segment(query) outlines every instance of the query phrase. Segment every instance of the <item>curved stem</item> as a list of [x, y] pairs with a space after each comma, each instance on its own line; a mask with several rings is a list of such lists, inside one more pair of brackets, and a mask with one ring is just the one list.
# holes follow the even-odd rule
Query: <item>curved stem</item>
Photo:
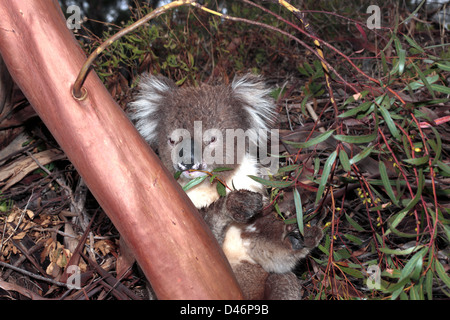
[[147, 22], [152, 19], [155, 18], [169, 10], [182, 5], [194, 3], [194, 0], [177, 0], [156, 9], [131, 25], [125, 28], [118, 32], [103, 43], [90, 55], [86, 61], [81, 69], [79, 74], [73, 86], [72, 92], [73, 96], [77, 99], [82, 100], [87, 96], [87, 91], [83, 90], [82, 86], [92, 64], [99, 55], [110, 45], [115, 41], [132, 31], [133, 31]]

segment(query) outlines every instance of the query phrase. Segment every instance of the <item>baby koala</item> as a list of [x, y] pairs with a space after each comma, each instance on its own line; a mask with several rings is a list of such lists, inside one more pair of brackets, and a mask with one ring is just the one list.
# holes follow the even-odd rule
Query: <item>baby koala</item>
[[[300, 259], [305, 257], [323, 238], [320, 226], [307, 227], [303, 238], [294, 224], [287, 225], [273, 213], [263, 215], [265, 188], [248, 175], [261, 176], [262, 160], [268, 164], [267, 147], [269, 132], [272, 128], [275, 116], [275, 106], [263, 81], [258, 76], [248, 75], [235, 78], [230, 85], [190, 87], [177, 87], [174, 82], [162, 76], [142, 75], [136, 98], [129, 106], [129, 115], [138, 130], [159, 156], [163, 163], [172, 173], [181, 172], [178, 181], [183, 186], [196, 179], [201, 182], [187, 190], [187, 194], [199, 211], [221, 246], [247, 299], [300, 299], [300, 285], [292, 270]], [[217, 183], [225, 185], [226, 195], [222, 196], [218, 193]]]

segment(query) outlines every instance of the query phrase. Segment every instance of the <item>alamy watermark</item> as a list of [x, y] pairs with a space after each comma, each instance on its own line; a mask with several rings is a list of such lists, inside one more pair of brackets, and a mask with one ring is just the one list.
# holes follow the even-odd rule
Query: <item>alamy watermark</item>
[[379, 290], [381, 287], [381, 271], [378, 265], [370, 265], [367, 269], [368, 279], [367, 277], [366, 284], [368, 288], [369, 289], [374, 289]]
[[[75, 29], [80, 29], [82, 20], [81, 17], [81, 10], [79, 6], [75, 5], [71, 5], [67, 7], [66, 13], [71, 15], [67, 18], [66, 23], [67, 27], [72, 30]], [[367, 27], [370, 29], [381, 29], [381, 8], [377, 5], [371, 5], [366, 8], [366, 13], [371, 14], [366, 21]]]
[[69, 265], [66, 270], [67, 274], [71, 274], [70, 275], [67, 279], [66, 284], [69, 289], [75, 289], [80, 290], [81, 288], [81, 272], [79, 267], [75, 265]]
[[[182, 164], [187, 167], [188, 164], [198, 163], [203, 165], [193, 169], [199, 169], [199, 167], [220, 166], [225, 167], [232, 164], [240, 164], [246, 157], [257, 160], [261, 166], [267, 170], [264, 174], [277, 174], [279, 161], [278, 157], [279, 153], [279, 129], [266, 130], [260, 129], [259, 130], [249, 129], [245, 131], [242, 129], [225, 129], [224, 131], [217, 129], [213, 129], [203, 130], [201, 121], [194, 121], [193, 137], [187, 129], [177, 129], [172, 132], [170, 140], [179, 142], [172, 150], [171, 154], [173, 164]], [[269, 140], [270, 142], [270, 151], [269, 148]]]
[[82, 23], [81, 15], [81, 11], [80, 7], [75, 5], [72, 5], [67, 7], [66, 13], [71, 15], [67, 18], [66, 23], [68, 29], [72, 30], [76, 29], [77, 30], [81, 29], [81, 21]]
[[371, 5], [367, 7], [366, 13], [371, 14], [368, 18], [366, 22], [368, 28], [372, 30], [373, 29], [380, 29], [381, 27], [381, 11], [379, 6], [377, 5]]

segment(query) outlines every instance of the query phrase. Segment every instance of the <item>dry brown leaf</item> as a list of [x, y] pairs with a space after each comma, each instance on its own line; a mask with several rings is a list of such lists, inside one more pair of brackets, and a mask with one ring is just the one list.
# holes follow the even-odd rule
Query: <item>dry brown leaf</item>
[[99, 240], [101, 241], [97, 241], [94, 245], [94, 248], [102, 253], [103, 257], [104, 256], [109, 253], [114, 249], [114, 247], [113, 243], [109, 240]]
[[25, 231], [21, 232], [12, 237], [15, 240], [20, 240], [24, 238], [27, 233], [28, 232]]
[[15, 291], [34, 300], [46, 300], [46, 299], [28, 289], [21, 287], [15, 284], [9, 283], [0, 279], [0, 288], [7, 291]]

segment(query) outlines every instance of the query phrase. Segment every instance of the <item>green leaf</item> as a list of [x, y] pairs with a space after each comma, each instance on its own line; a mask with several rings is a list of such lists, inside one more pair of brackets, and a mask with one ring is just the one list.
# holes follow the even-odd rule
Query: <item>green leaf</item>
[[360, 270], [356, 270], [351, 268], [340, 266], [339, 265], [339, 269], [349, 275], [359, 279], [364, 279], [365, 277], [365, 276]]
[[319, 244], [317, 248], [321, 251], [328, 256], [329, 256], [329, 252], [327, 251], [325, 247]]
[[447, 238], [447, 240], [450, 244], [450, 227], [446, 225], [443, 224], [441, 225], [444, 230], [444, 232]]
[[395, 37], [394, 41], [398, 57], [399, 57], [398, 68], [399, 75], [401, 75], [403, 73], [406, 61], [406, 50], [403, 49], [401, 45], [401, 43], [398, 38]]
[[316, 145], [321, 142], [326, 140], [331, 136], [334, 131], [335, 130], [332, 130], [321, 134], [316, 137], [309, 140], [305, 142], [299, 143], [300, 142], [283, 141], [287, 144], [289, 144], [296, 148], [300, 149], [307, 148], [311, 146]]
[[350, 258], [351, 256], [351, 252], [345, 248], [338, 250], [333, 252], [333, 256], [336, 262], [337, 261], [344, 260]]
[[361, 103], [358, 107], [357, 107], [350, 109], [347, 111], [337, 116], [340, 118], [351, 117], [361, 112], [364, 112], [368, 110], [373, 104], [373, 102], [372, 101], [369, 101]]
[[293, 183], [293, 181], [273, 181], [264, 179], [256, 176], [250, 175], [248, 175], [248, 177], [266, 186], [276, 188], [285, 188], [291, 186]]
[[439, 78], [439, 75], [434, 75], [436, 76], [430, 76], [425, 78], [425, 82], [424, 80], [415, 81], [408, 84], [403, 90], [407, 89], [408, 87], [412, 89], [412, 90], [416, 90], [420, 88], [421, 88], [428, 83], [429, 84], [436, 82]]
[[284, 167], [279, 167], [277, 174], [284, 174], [282, 173], [293, 171], [297, 169], [300, 169], [302, 166], [298, 164], [294, 164], [292, 165], [288, 165]]
[[435, 269], [439, 277], [445, 284], [449, 289], [450, 287], [450, 278], [446, 273], [444, 268], [437, 258], [434, 262], [435, 264]]
[[362, 232], [365, 231], [364, 228], [363, 228], [354, 220], [346, 213], [345, 214], [346, 219], [349, 223], [349, 224], [355, 228], [355, 230]]
[[174, 175], [175, 180], [177, 180], [180, 176], [182, 173], [182, 171], [177, 171]]
[[442, 141], [439, 132], [433, 127], [431, 127], [436, 139], [436, 143], [434, 140], [430, 139], [427, 141], [435, 153], [434, 159], [431, 164], [431, 166], [435, 166], [441, 155], [442, 151]]
[[403, 161], [409, 164], [416, 166], [419, 166], [428, 163], [429, 157], [427, 154], [426, 156], [420, 157], [419, 158], [403, 159]]
[[432, 84], [431, 87], [434, 90], [445, 94], [448, 95], [450, 94], [450, 88], [445, 86], [436, 84]]
[[398, 201], [394, 193], [389, 180], [387, 172], [386, 167], [383, 161], [380, 161], [379, 164], [379, 169], [384, 188], [385, 188], [386, 192], [391, 200], [395, 205], [398, 205]]
[[399, 24], [395, 23], [396, 27], [395, 28], [397, 29], [399, 25], [405, 23], [409, 22], [409, 20], [413, 18], [417, 13], [426, 1], [427, 0], [422, 0], [420, 3], [410, 15], [404, 20]]
[[409, 276], [414, 270], [418, 265], [422, 266], [422, 262], [423, 256], [427, 253], [428, 249], [428, 247], [424, 247], [426, 248], [423, 248], [418, 252], [413, 255], [413, 256], [403, 268], [401, 272], [399, 282], [409, 277]]
[[413, 271], [410, 276], [410, 278], [413, 282], [417, 282], [421, 279], [421, 275], [423, 266], [423, 259], [419, 259]]
[[426, 273], [425, 282], [425, 290], [427, 294], [428, 299], [431, 300], [432, 300], [433, 296], [432, 290], [433, 284], [433, 274], [431, 270], [431, 269]]
[[341, 135], [335, 135], [333, 136], [336, 140], [349, 143], [353, 143], [357, 144], [366, 143], [373, 141], [377, 136], [377, 132], [375, 131], [374, 133], [366, 135], [353, 136]]
[[443, 171], [448, 174], [450, 174], [450, 166], [449, 166], [446, 164], [439, 160], [437, 162], [438, 167]]
[[366, 96], [369, 92], [368, 90], [364, 90], [358, 94], [355, 94], [346, 99], [342, 105], [341, 104], [340, 109], [345, 109], [348, 104], [353, 103], [356, 101], [355, 98], [356, 96], [358, 100], [360, 100]]
[[348, 239], [350, 241], [357, 245], [359, 245], [363, 244], [363, 241], [356, 237], [356, 236], [349, 234], [344, 234], [344, 237]]
[[220, 196], [222, 197], [226, 196], [226, 189], [224, 185], [219, 181], [218, 181], [216, 185], [216, 189], [219, 195]]
[[419, 46], [415, 41], [415, 40], [411, 38], [406, 35], [403, 35], [403, 36], [407, 41], [410, 45], [411, 46], [416, 49], [416, 50], [420, 52], [424, 52], [424, 49]]
[[409, 282], [409, 280], [410, 279], [406, 278], [393, 285], [389, 286], [387, 289], [388, 292], [392, 292], [391, 300], [396, 300], [399, 295], [403, 292], [403, 287], [404, 289], [405, 284]]
[[409, 294], [410, 292], [410, 300], [421, 300], [420, 297], [418, 285], [413, 285], [410, 289]]
[[341, 149], [339, 153], [339, 159], [341, 163], [343, 168], [346, 172], [350, 172], [351, 171], [351, 167], [347, 153], [346, 154], [345, 150]]
[[386, 59], [386, 57], [384, 51], [385, 50], [381, 51], [381, 57], [383, 72], [383, 74], [386, 74], [388, 70], [388, 65]]
[[371, 147], [366, 148], [362, 151], [356, 155], [351, 159], [350, 159], [349, 163], [351, 164], [355, 164], [362, 160], [363, 159], [370, 155], [375, 146], [371, 146]]
[[303, 215], [302, 207], [301, 198], [297, 189], [298, 188], [294, 188], [293, 192], [294, 194], [294, 200], [296, 212], [297, 221], [299, 229], [300, 232], [302, 236], [304, 236], [304, 232]]
[[220, 172], [233, 170], [232, 168], [224, 167], [218, 167], [220, 168], [216, 168], [211, 171], [213, 172]]
[[379, 108], [380, 112], [384, 119], [392, 135], [398, 140], [400, 140], [400, 135], [398, 129], [397, 129], [395, 124], [392, 119], [390, 114], [385, 106], [385, 105], [388, 106], [390, 102], [388, 101], [390, 100], [388, 96], [386, 96], [385, 100], [384, 98], [382, 104], [379, 105]]
[[307, 70], [309, 74], [309, 75], [313, 75], [315, 72], [309, 63], [306, 62], [303, 64], [304, 66]]
[[186, 185], [183, 186], [183, 190], [186, 191], [199, 184], [203, 182], [208, 176], [209, 175], [203, 175], [205, 176], [198, 177], [189, 181]]
[[425, 76], [419, 68], [414, 64], [413, 65], [414, 67], [419, 76], [423, 83], [426, 87], [432, 96], [434, 99], [435, 97], [435, 95], [432, 87]]
[[404, 208], [390, 219], [388, 221], [389, 229], [386, 231], [385, 236], [386, 236], [391, 232], [393, 231], [391, 230], [397, 227], [397, 226], [411, 209], [415, 206], [420, 199], [422, 192], [424, 183], [423, 170], [419, 169], [419, 184], [417, 188], [417, 192], [414, 198], [410, 200]]
[[332, 167], [335, 161], [337, 154], [336, 150], [331, 153], [329, 157], [325, 163], [318, 189], [315, 202], [317, 205], [321, 198], [325, 189], [331, 170]]
[[383, 248], [379, 248], [380, 251], [386, 254], [399, 255], [408, 255], [424, 247], [423, 245], [419, 245], [419, 246], [406, 249], [402, 250], [398, 249]]
[[439, 67], [438, 68], [444, 71], [450, 71], [450, 65], [448, 63], [444, 63], [446, 64], [436, 62], [435, 64]]
[[211, 177], [210, 175], [209, 182], [212, 184], [217, 177], [217, 175], [212, 175]]

